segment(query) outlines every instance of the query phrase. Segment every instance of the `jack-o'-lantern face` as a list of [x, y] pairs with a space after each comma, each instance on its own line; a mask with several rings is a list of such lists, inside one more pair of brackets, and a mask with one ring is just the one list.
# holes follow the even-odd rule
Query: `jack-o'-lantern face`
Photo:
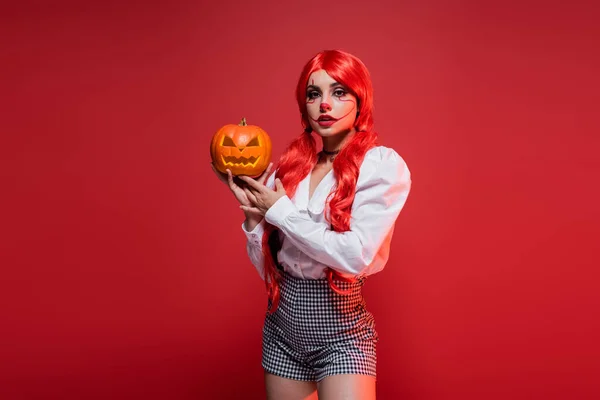
[[245, 118], [238, 125], [230, 124], [226, 125], [219, 129], [214, 135], [211, 142], [211, 158], [216, 168], [221, 172], [226, 173], [226, 169], [230, 169], [234, 176], [241, 175], [246, 175], [252, 177], [257, 177], [266, 169], [270, 161], [272, 147], [270, 138], [262, 128], [252, 125], [247, 125]]

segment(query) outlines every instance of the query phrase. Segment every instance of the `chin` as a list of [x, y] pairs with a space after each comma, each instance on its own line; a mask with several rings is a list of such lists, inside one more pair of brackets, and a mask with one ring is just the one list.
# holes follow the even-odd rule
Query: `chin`
[[331, 127], [325, 128], [318, 126], [312, 126], [313, 132], [314, 132], [320, 135], [325, 136], [331, 136], [337, 134], [341, 130], [336, 128]]
[[345, 129], [321, 129], [315, 130], [315, 132], [322, 136], [334, 136], [342, 134], [349, 133], [351, 129], [352, 128], [349, 128]]
[[334, 131], [329, 129], [319, 129], [314, 132], [321, 136], [332, 136], [336, 135], [337, 132]]

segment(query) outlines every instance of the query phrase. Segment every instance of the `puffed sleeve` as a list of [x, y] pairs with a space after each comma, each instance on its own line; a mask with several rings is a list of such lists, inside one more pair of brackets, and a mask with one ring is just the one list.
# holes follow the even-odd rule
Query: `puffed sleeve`
[[395, 222], [407, 199], [411, 185], [411, 174], [405, 161], [392, 148], [383, 148], [376, 156], [364, 161], [360, 171], [351, 212], [350, 230], [343, 232], [332, 231], [329, 226], [312, 220], [309, 216], [300, 213], [296, 207], [287, 196], [281, 198], [265, 213], [265, 220], [279, 228], [293, 244], [310, 257], [347, 276], [361, 275], [371, 264], [384, 244], [389, 245]]
[[[255, 226], [253, 230], [247, 231], [244, 221], [241, 226], [246, 238], [246, 248], [248, 256], [251, 262], [255, 267], [261, 278], [264, 279], [264, 256], [262, 253], [262, 239], [265, 227], [265, 219], [263, 218], [260, 223]], [[275, 173], [272, 173], [267, 180], [266, 186], [272, 189], [275, 187], [274, 181], [275, 177]]]

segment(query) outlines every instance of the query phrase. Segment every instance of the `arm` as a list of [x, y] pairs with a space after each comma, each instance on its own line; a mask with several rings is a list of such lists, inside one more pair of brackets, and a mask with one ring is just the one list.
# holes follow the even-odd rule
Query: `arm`
[[265, 220], [264, 219], [259, 223], [251, 230], [247, 230], [244, 225], [244, 222], [242, 225], [242, 229], [247, 237], [246, 246], [246, 250], [249, 258], [251, 262], [255, 267], [261, 279], [264, 279], [264, 256], [262, 253], [262, 238], [264, 231]]
[[380, 161], [374, 160], [377, 164], [365, 169], [366, 176], [359, 178], [351, 213], [352, 217], [349, 232], [334, 232], [327, 225], [313, 221], [310, 217], [300, 214], [298, 210], [287, 196], [281, 198], [265, 213], [265, 220], [279, 228], [293, 244], [310, 257], [344, 274], [359, 275], [371, 264], [381, 246], [393, 229], [396, 220], [406, 201], [411, 185], [411, 174], [404, 160], [393, 149], [386, 149]]
[[[262, 240], [264, 232], [265, 223], [266, 223], [264, 218], [260, 218], [260, 222], [257, 218], [249, 218], [249, 214], [246, 214], [246, 218], [241, 227], [247, 239], [246, 244], [246, 250], [251, 262], [255, 267], [261, 279], [264, 279], [264, 257], [262, 253]], [[274, 182], [275, 176], [275, 172], [268, 178], [266, 186], [272, 189], [275, 185]]]

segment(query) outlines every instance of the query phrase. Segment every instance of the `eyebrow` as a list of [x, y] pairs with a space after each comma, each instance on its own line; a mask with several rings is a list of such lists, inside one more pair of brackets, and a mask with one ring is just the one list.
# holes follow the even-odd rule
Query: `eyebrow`
[[[335, 86], [339, 86], [343, 87], [344, 86], [340, 83], [338, 82], [334, 82], [330, 84], [330, 88], [337, 87]], [[313, 89], [320, 89], [320, 87], [315, 85], [308, 85], [307, 88], [307, 90], [312, 88]]]

